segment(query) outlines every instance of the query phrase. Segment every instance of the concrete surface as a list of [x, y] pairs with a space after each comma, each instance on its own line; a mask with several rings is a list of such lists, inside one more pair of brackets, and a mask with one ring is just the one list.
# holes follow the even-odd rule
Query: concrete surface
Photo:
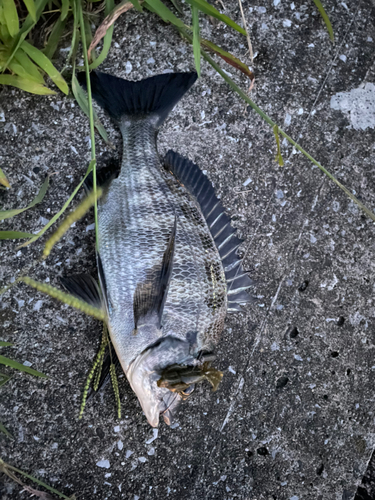
[[[374, 281], [374, 225], [321, 172], [284, 142], [281, 148], [287, 164], [280, 168], [274, 160], [276, 149], [272, 131], [232, 93], [219, 76], [203, 63], [201, 79], [172, 114], [158, 137], [161, 154], [170, 147], [196, 161], [209, 174], [244, 240], [245, 266], [256, 281], [256, 301], [245, 313], [230, 317], [217, 350], [217, 367], [225, 371], [224, 381], [217, 394], [202, 385], [180, 413], [178, 424], [173, 430], [162, 424], [157, 433], [149, 427], [137, 401], [124, 379], [120, 383], [124, 416], [118, 422], [111, 388], [88, 407], [81, 422], [77, 420], [83, 384], [101, 336], [99, 323], [21, 285], [1, 298], [1, 339], [13, 341], [16, 345], [1, 352], [48, 374], [49, 380], [38, 380], [18, 373], [1, 389], [0, 418], [16, 438], [12, 442], [1, 437], [1, 457], [68, 494], [76, 493], [79, 499], [151, 499], [352, 500], [366, 470], [375, 444], [374, 419], [375, 322]], [[256, 85], [250, 96], [283, 128], [355, 193], [369, 207], [375, 211], [375, 187], [373, 178], [375, 138], [373, 127], [353, 128], [347, 110], [330, 108], [332, 96], [374, 83], [374, 5], [368, 0], [349, 2], [323, 1], [335, 30], [336, 44], [332, 43], [312, 1], [243, 1], [256, 54]], [[83, 175], [89, 158], [88, 122], [70, 98], [29, 96], [17, 90], [1, 89], [0, 106], [2, 111], [0, 165], [8, 175], [13, 189], [0, 194], [5, 209], [29, 203], [48, 172], [53, 173], [50, 190], [42, 204], [20, 216], [2, 223], [0, 227], [35, 232], [59, 209]], [[172, 29], [155, 18], [130, 12], [114, 27], [115, 46], [101, 69], [133, 80], [168, 70], [187, 70], [193, 67], [192, 52]], [[33, 278], [57, 284], [59, 276], [85, 271], [95, 273], [93, 218], [92, 213], [74, 226], [45, 263], [31, 271]], [[0, 285], [7, 283], [24, 266], [40, 255], [43, 241], [18, 252], [16, 242], [1, 242]], [[245, 59], [245, 39], [227, 28], [203, 19], [203, 35]], [[18, 486], [1, 477], [1, 499], [10, 500], [27, 497]], [[229, 15], [241, 22], [236, 0], [223, 0]], [[113, 142], [119, 147], [119, 133], [104, 119]], [[114, 154], [97, 138], [98, 156]], [[236, 81], [244, 87], [249, 83], [228, 66]]]

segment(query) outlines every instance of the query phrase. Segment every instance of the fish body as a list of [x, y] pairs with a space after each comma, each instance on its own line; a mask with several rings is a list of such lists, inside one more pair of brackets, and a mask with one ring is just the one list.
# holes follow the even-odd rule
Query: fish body
[[197, 166], [173, 152], [168, 153], [163, 166], [158, 156], [156, 142], [157, 132], [170, 110], [195, 81], [195, 73], [180, 73], [161, 75], [138, 82], [130, 82], [102, 73], [93, 73], [91, 79], [93, 97], [118, 122], [123, 138], [123, 156], [119, 176], [107, 183], [104, 196], [98, 201], [98, 253], [99, 275], [107, 312], [109, 333], [119, 361], [151, 425], [157, 427], [160, 413], [170, 425], [176, 406], [192, 392], [195, 383], [205, 377], [210, 380], [209, 354], [214, 349], [224, 325], [227, 310], [239, 310], [239, 305], [247, 302], [249, 297], [245, 290], [252, 284], [235, 253], [240, 243], [210, 183]]

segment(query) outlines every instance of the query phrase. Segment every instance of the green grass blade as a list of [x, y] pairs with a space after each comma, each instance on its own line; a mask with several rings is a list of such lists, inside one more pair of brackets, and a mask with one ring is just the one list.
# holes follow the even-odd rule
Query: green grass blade
[[140, 3], [139, 4], [139, 0], [130, 0], [130, 1], [133, 5], [136, 10], [142, 13], [143, 11], [143, 9]]
[[20, 89], [34, 94], [41, 95], [53, 95], [57, 93], [33, 80], [28, 80], [17, 75], [12, 75], [4, 74], [0, 76], [0, 85], [6, 85], [13, 86]]
[[[87, 97], [79, 84], [77, 78], [73, 73], [72, 80], [72, 91], [75, 98], [78, 104], [84, 113], [89, 117], [89, 109]], [[94, 123], [96, 128], [103, 139], [108, 145], [109, 142], [108, 135], [103, 125], [99, 119], [94, 109]]]
[[191, 6], [192, 14], [193, 36], [193, 49], [195, 64], [198, 76], [200, 78], [200, 60], [201, 56], [200, 49], [200, 39], [199, 16], [199, 12], [196, 6]]
[[154, 12], [166, 22], [168, 22], [174, 25], [179, 28], [184, 28], [185, 26], [183, 22], [173, 14], [171, 10], [160, 0], [145, 0], [145, 7], [151, 7], [151, 10]]
[[0, 24], [2, 25], [6, 25], [6, 20], [4, 14], [3, 6], [4, 5], [0, 4]]
[[70, 228], [72, 224], [81, 219], [90, 209], [103, 194], [103, 190], [101, 187], [97, 187], [97, 190], [92, 192], [87, 195], [74, 211], [71, 212], [53, 234], [46, 243], [43, 253], [43, 258], [47, 258], [53, 248], [61, 239]]
[[11, 37], [15, 37], [19, 31], [19, 20], [16, 6], [14, 0], [5, 0], [2, 4], [5, 21]]
[[[25, 208], [8, 210], [4, 211], [0, 211], [0, 220], [2, 220], [10, 218], [15, 216], [31, 208], [42, 201], [47, 191], [49, 184], [49, 177], [47, 176], [39, 192], [32, 202], [26, 207]], [[0, 78], [1, 80], [1, 75]]]
[[[0, 240], [10, 240], [27, 238], [31, 238], [35, 236], [36, 235], [32, 233], [13, 231], [0, 231]], [[1, 342], [0, 345], [1, 347]]]
[[276, 124], [273, 128], [273, 130], [275, 137], [277, 148], [277, 153], [275, 159], [275, 161], [278, 161], [279, 165], [280, 166], [284, 166], [284, 163], [281, 152], [279, 134], [279, 130], [277, 125]]
[[60, 73], [54, 66], [51, 62], [40, 50], [28, 43], [25, 40], [22, 44], [22, 48], [26, 53], [34, 62], [40, 66], [43, 71], [45, 71], [55, 84], [61, 91], [67, 95], [69, 93], [69, 89], [67, 84], [65, 80]]
[[25, 5], [33, 21], [36, 22], [36, 9], [35, 5], [34, 0], [24, 0]]
[[[15, 54], [26, 37], [36, 23], [32, 18], [30, 14], [29, 14], [24, 21], [20, 30], [14, 40], [12, 47], [12, 51], [8, 59], [0, 71], [4, 72], [7, 68], [9, 63], [13, 58]], [[36, 8], [36, 17], [38, 21], [45, 7], [49, 0], [36, 0], [35, 4]]]
[[0, 432], [4, 433], [6, 436], [13, 439], [13, 437], [1, 422], [0, 423]]
[[54, 215], [50, 221], [35, 235], [28, 241], [19, 246], [19, 248], [27, 246], [37, 240], [62, 216], [72, 201], [83, 184], [85, 180], [89, 174], [92, 170], [95, 161], [91, 161], [89, 165], [85, 175], [61, 209], [58, 213]]
[[15, 57], [8, 65], [8, 69], [12, 71], [15, 75], [17, 75], [27, 81], [31, 81], [36, 83], [41, 86], [44, 82], [42, 77], [42, 82], [40, 82], [40, 73], [37, 78], [33, 75], [29, 74], [22, 64], [19, 63]]
[[[84, 27], [87, 45], [90, 45], [93, 37], [92, 36], [92, 30], [90, 21], [86, 18], [84, 20]], [[94, 49], [91, 54], [91, 57], [94, 61], [96, 58], [96, 54]]]
[[10, 359], [0, 355], [0, 364], [16, 369], [19, 371], [27, 373], [31, 375], [32, 375], [43, 378], [47, 378], [48, 377], [44, 374], [40, 372], [22, 364]]
[[[114, 26], [112, 24], [105, 33], [103, 40], [103, 45], [101, 53], [97, 56], [96, 60], [92, 62], [89, 66], [90, 70], [97, 68], [106, 58], [108, 54], [109, 50], [111, 46]], [[113, 12], [114, 8], [114, 0], [106, 0], [105, 15], [108, 16]], [[123, 4], [119, 4], [116, 8], [118, 8]]]
[[180, 2], [180, 0], [170, 0], [173, 5], [179, 14], [182, 15], [183, 13], [182, 6]]
[[62, 6], [61, 11], [61, 21], [64, 21], [66, 18], [68, 14], [70, 6], [69, 0], [62, 0], [61, 2]]
[[217, 19], [223, 22], [227, 25], [234, 29], [245, 36], [247, 36], [246, 31], [226, 15], [222, 14], [214, 7], [205, 0], [186, 0], [187, 3], [197, 8], [204, 13]]
[[46, 46], [43, 50], [44, 55], [50, 60], [52, 60], [56, 50], [64, 31], [66, 23], [66, 20], [62, 20], [62, 14], [59, 19], [55, 23], [50, 35]]
[[[88, 102], [90, 130], [91, 150], [91, 159], [93, 163], [93, 193], [96, 198], [97, 195], [96, 172], [96, 160], [95, 137], [94, 111], [92, 103], [91, 82], [90, 75], [89, 61], [84, 25], [82, 5], [78, 2], [78, 13], [81, 37], [83, 52], [86, 81]], [[94, 209], [95, 227], [95, 235], [96, 249], [98, 245], [98, 219], [97, 200], [95, 199]]]
[[0, 167], [0, 184], [8, 188], [10, 188], [11, 187], [4, 173]]
[[[0, 458], [0, 472], [7, 474], [10, 478], [14, 480], [14, 475], [8, 472], [15, 472], [29, 479], [35, 483], [43, 487], [49, 491], [55, 494], [61, 498], [68, 500], [76, 500], [76, 497], [73, 495], [69, 497], [36, 478], [28, 474], [23, 471], [12, 466], [6, 463]], [[18, 482], [23, 486], [25, 485], [19, 480]], [[41, 493], [34, 490], [34, 494]], [[44, 499], [48, 500], [45, 494]], [[39, 497], [42, 498], [40, 494]]]
[[3, 373], [0, 373], [0, 387], [2, 386], [11, 379], [11, 377]]
[[5, 23], [3, 26], [0, 22], [0, 38], [4, 45], [8, 46], [11, 42], [12, 38], [9, 33], [9, 31]]
[[[106, 314], [104, 310], [93, 306], [82, 300], [76, 297], [45, 283], [38, 282], [29, 277], [23, 277], [18, 280], [21, 281], [41, 292], [46, 294], [53, 298], [54, 298], [65, 304], [66, 304], [84, 313], [102, 321], [106, 321]], [[0, 364], [1, 362], [1, 356], [0, 358]]]
[[334, 42], [334, 34], [332, 26], [329, 18], [325, 11], [325, 10], [320, 0], [313, 0], [321, 15], [325, 23], [330, 37], [332, 42]]
[[[41, 84], [44, 84], [44, 79], [42, 74], [38, 67], [36, 66], [22, 49], [18, 49], [14, 56], [14, 60], [21, 64], [26, 71], [33, 79], [35, 81]], [[9, 64], [10, 67], [12, 61]]]
[[210, 41], [205, 39], [201, 39], [201, 44], [203, 47], [216, 54], [229, 64], [239, 70], [247, 76], [252, 80], [254, 79], [254, 75], [247, 65], [245, 64], [236, 57], [230, 53], [225, 51], [220, 47], [216, 45]]
[[0, 342], [0, 347], [5, 347], [12, 346], [13, 344], [9, 342], [1, 341]]

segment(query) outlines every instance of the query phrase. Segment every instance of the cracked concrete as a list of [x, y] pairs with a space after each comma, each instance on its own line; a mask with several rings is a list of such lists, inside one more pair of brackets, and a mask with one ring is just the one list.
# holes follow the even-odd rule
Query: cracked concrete
[[[220, 390], [214, 394], [203, 385], [184, 406], [174, 429], [161, 425], [157, 433], [148, 426], [136, 399], [123, 377], [119, 382], [124, 414], [118, 422], [110, 387], [87, 408], [82, 420], [77, 420], [83, 384], [101, 336], [99, 323], [21, 285], [8, 292], [0, 302], [1, 338], [16, 345], [1, 352], [48, 374], [49, 380], [37, 380], [18, 373], [1, 389], [0, 418], [15, 437], [14, 442], [1, 438], [1, 458], [47, 482], [67, 495], [75, 493], [81, 500], [115, 498], [134, 499], [181, 498], [276, 500], [353, 500], [375, 445], [374, 418], [374, 225], [348, 198], [305, 158], [282, 140], [283, 168], [274, 161], [276, 149], [272, 130], [240, 101], [214, 71], [203, 62], [201, 79], [173, 112], [158, 136], [160, 154], [171, 148], [197, 162], [209, 175], [244, 241], [245, 266], [256, 283], [256, 301], [242, 314], [229, 317], [217, 353], [217, 366], [226, 372]], [[335, 32], [336, 45], [332, 44], [313, 2], [243, 1], [255, 51], [256, 86], [250, 94], [254, 101], [371, 209], [375, 208], [374, 172], [374, 128], [352, 129], [348, 115], [330, 106], [332, 96], [374, 83], [374, 5], [367, 0], [352, 4], [324, 1]], [[71, 98], [30, 96], [16, 90], [3, 89], [0, 94], [0, 166], [8, 175], [13, 189], [0, 193], [3, 208], [25, 206], [36, 193], [46, 173], [55, 173], [45, 200], [34, 209], [1, 224], [1, 229], [36, 231], [59, 210], [85, 172], [90, 155], [88, 123]], [[100, 69], [134, 80], [168, 70], [181, 71], [193, 69], [192, 52], [172, 29], [152, 16], [130, 12], [115, 25], [113, 49]], [[44, 264], [33, 268], [32, 277], [57, 285], [59, 276], [81, 272], [95, 273], [93, 217], [91, 213], [73, 227]], [[19, 251], [15, 242], [1, 242], [0, 285], [7, 283], [25, 266], [40, 256], [43, 241]], [[222, 25], [214, 25], [202, 16], [202, 35], [246, 60], [246, 40]], [[117, 150], [113, 152], [97, 139], [98, 158], [119, 153], [119, 131], [103, 116], [104, 123]], [[3, 500], [18, 499], [20, 488], [1, 477], [0, 490]], [[226, 1], [227, 14], [241, 22], [237, 1]], [[235, 81], [245, 88], [249, 83], [227, 66]]]

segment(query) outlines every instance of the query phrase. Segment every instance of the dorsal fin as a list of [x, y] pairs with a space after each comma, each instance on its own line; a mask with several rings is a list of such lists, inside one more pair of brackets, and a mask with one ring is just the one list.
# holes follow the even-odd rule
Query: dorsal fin
[[237, 256], [236, 251], [242, 241], [235, 235], [236, 231], [231, 225], [231, 220], [225, 213], [222, 203], [217, 197], [211, 183], [196, 164], [176, 153], [170, 150], [167, 154], [164, 161], [165, 166], [187, 190], [195, 199], [198, 203], [202, 212], [220, 255], [224, 269], [228, 288], [228, 312], [235, 312], [241, 310], [239, 306], [246, 303], [251, 300], [250, 294], [243, 292], [252, 286], [253, 282], [245, 272], [242, 267], [242, 260]]

